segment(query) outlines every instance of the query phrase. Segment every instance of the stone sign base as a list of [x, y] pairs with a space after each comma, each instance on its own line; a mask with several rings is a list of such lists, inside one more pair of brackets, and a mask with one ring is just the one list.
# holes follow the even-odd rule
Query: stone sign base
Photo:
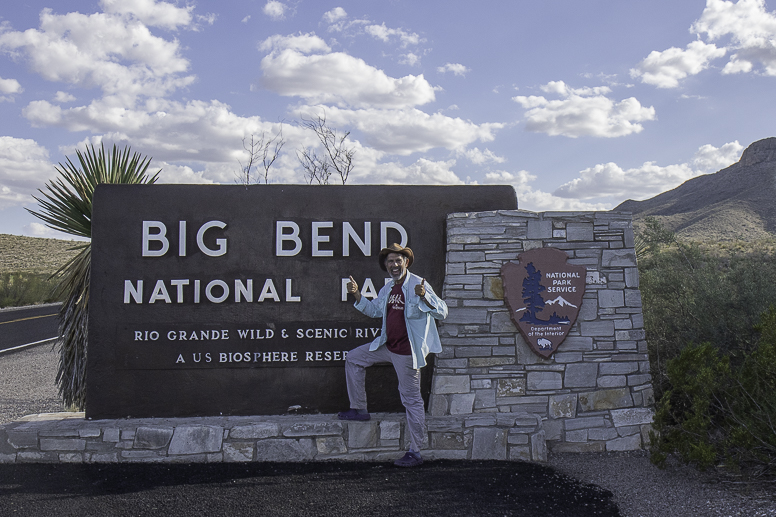
[[[152, 419], [84, 420], [84, 413], [52, 413], [25, 417], [21, 421], [0, 426], [0, 463], [50, 462], [55, 463], [150, 463], [271, 462], [294, 462], [331, 460], [354, 461], [395, 461], [409, 448], [404, 414], [373, 413], [370, 422], [347, 422], [338, 420], [335, 415], [258, 416]], [[428, 437], [422, 451], [423, 459], [480, 459], [546, 461], [547, 451], [540, 418], [525, 413], [427, 417]]]

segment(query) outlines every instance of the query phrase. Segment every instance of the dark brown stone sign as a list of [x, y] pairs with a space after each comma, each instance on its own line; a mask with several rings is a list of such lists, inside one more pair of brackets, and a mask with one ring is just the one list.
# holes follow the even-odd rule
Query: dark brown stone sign
[[[94, 197], [87, 367], [86, 418], [283, 414], [291, 410], [306, 413], [331, 413], [348, 408], [344, 369], [347, 352], [376, 338], [382, 322], [357, 312], [346, 288], [350, 275], [359, 282], [362, 296], [373, 299], [387, 281], [377, 262], [380, 249], [394, 242], [413, 248], [416, 258], [411, 270], [440, 294], [444, 281], [446, 241], [445, 224], [448, 213], [517, 208], [514, 190], [508, 186], [434, 186], [170, 185], [98, 185]], [[370, 411], [402, 411], [393, 366], [377, 367], [366, 373]], [[423, 368], [422, 393], [429, 395], [432, 368]]]
[[568, 257], [564, 251], [554, 248], [537, 248], [518, 255], [519, 263], [509, 262], [502, 267], [501, 274], [504, 287], [505, 299], [513, 321], [527, 342], [535, 353], [546, 358], [555, 352], [564, 339], [575, 322], [580, 309], [585, 289], [586, 275], [586, 267], [567, 264]]

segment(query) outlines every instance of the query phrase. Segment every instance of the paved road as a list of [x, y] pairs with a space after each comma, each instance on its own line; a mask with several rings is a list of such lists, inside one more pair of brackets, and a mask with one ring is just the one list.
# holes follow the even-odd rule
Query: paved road
[[36, 464], [0, 465], [0, 515], [59, 516], [220, 515], [323, 516], [490, 516], [551, 517], [622, 516], [609, 491], [568, 478], [547, 466], [518, 462], [472, 461], [432, 461], [414, 469], [399, 469], [389, 464], [332, 462], [299, 464], [97, 465], [46, 465]]
[[57, 315], [61, 304], [47, 304], [47, 305], [27, 307], [0, 311], [0, 352], [29, 344], [43, 342], [57, 337], [58, 320]]

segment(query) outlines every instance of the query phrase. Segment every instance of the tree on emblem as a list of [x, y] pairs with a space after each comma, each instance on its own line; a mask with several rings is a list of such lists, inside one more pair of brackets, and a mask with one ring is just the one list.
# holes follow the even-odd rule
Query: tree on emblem
[[526, 269], [527, 275], [522, 284], [523, 288], [522, 292], [523, 300], [526, 305], [525, 313], [520, 320], [533, 323], [546, 323], [541, 321], [536, 317], [536, 313], [543, 310], [545, 303], [540, 293], [547, 289], [540, 284], [542, 276], [541, 271], [535, 269], [532, 262], [526, 265]]

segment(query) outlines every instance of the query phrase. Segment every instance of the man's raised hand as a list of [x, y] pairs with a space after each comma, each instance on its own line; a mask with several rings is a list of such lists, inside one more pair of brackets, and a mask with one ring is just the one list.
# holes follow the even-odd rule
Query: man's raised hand
[[346, 286], [348, 293], [354, 295], [357, 301], [360, 301], [361, 297], [361, 294], [358, 288], [358, 284], [353, 278], [352, 276], [349, 276], [349, 281]]
[[424, 298], [426, 293], [425, 284], [425, 279], [423, 278], [420, 284], [416, 285], [415, 288], [415, 294], [422, 298]]

